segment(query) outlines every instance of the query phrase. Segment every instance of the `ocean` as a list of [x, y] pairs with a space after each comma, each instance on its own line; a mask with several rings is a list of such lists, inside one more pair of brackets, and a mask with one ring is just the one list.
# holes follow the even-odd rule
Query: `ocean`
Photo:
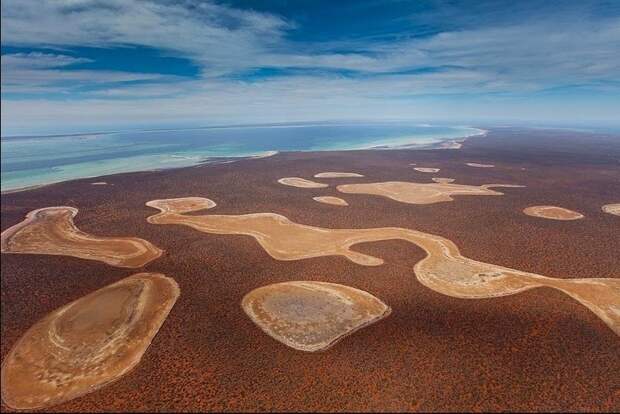
[[260, 156], [282, 151], [305, 151], [350, 150], [372, 148], [424, 147], [443, 141], [483, 133], [479, 129], [461, 126], [437, 126], [398, 122], [384, 122], [362, 123], [351, 123], [291, 124], [277, 125], [220, 127], [174, 130], [139, 131], [45, 136], [1, 137], [1, 190], [6, 191], [81, 178], [94, 177], [117, 173], [189, 166], [221, 157], [237, 157]]

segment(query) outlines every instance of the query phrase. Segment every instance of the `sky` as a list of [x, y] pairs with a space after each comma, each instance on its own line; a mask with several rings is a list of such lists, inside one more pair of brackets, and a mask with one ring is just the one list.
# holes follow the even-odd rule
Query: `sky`
[[620, 123], [620, 0], [504, 0], [264, 0], [147, 0], [2, 0], [1, 9], [1, 136], [240, 124], [351, 120], [410, 120], [441, 123], [543, 122], [557, 124]]

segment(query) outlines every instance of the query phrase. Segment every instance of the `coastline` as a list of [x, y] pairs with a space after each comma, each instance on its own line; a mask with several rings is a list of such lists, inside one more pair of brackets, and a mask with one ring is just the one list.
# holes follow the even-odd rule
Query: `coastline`
[[356, 149], [357, 150], [392, 150], [403, 149], [422, 150], [445, 149], [460, 149], [467, 139], [475, 137], [485, 137], [491, 130], [470, 126], [463, 126], [466, 128], [477, 130], [477, 132], [459, 137], [444, 138], [430, 143], [418, 143], [414, 142], [389, 146], [390, 145], [382, 146], [374, 146]]
[[28, 191], [59, 184], [76, 181], [95, 179], [99, 179], [103, 180], [105, 178], [125, 174], [151, 172], [189, 168], [191, 168], [207, 164], [215, 164], [230, 163], [248, 159], [259, 159], [271, 157], [279, 153], [279, 151], [268, 151], [266, 153], [246, 156], [234, 157], [212, 157], [200, 160], [193, 164], [189, 165], [165, 168], [147, 169], [143, 169], [132, 171], [125, 171], [114, 173], [98, 175], [87, 176], [65, 180], [61, 180], [47, 183], [21, 187], [0, 191], [0, 195], [16, 193]]
[[[92, 175], [25, 186], [1, 190], [0, 195], [8, 194], [32, 190], [56, 184], [79, 180], [94, 179], [101, 179], [120, 174], [141, 172], [170, 170], [182, 168], [190, 168], [206, 164], [231, 163], [247, 159], [260, 159], [270, 157], [279, 153], [298, 152], [322, 152], [345, 151], [386, 150], [411, 149], [421, 150], [444, 149], [460, 149], [465, 141], [470, 138], [484, 136], [489, 132], [489, 130], [473, 126], [458, 126], [461, 128], [467, 128], [477, 131], [461, 137], [440, 138], [433, 142], [429, 143], [421, 143], [417, 144], [413, 142], [406, 144], [372, 146], [356, 148], [328, 149], [315, 150], [283, 151], [274, 150], [243, 156], [219, 157], [210, 157], [199, 159], [193, 163], [186, 165], [152, 169], [141, 169], [129, 171], [122, 171], [105, 174]], [[184, 158], [176, 155], [170, 156], [174, 158]], [[88, 135], [86, 134], [74, 134], [77, 136]], [[144, 131], [145, 134], [150, 131]]]

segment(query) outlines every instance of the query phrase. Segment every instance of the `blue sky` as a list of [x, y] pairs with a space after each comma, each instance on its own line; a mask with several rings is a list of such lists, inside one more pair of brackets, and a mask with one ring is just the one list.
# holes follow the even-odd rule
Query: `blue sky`
[[2, 0], [2, 135], [56, 133], [135, 128], [201, 126], [228, 124], [354, 119], [395, 119], [465, 123], [536, 121], [554, 123], [600, 123], [617, 121], [620, 110], [620, 0], [545, 1], [453, 0], [358, 0], [354, 1], [286, 0], [173, 1], [161, 0]]

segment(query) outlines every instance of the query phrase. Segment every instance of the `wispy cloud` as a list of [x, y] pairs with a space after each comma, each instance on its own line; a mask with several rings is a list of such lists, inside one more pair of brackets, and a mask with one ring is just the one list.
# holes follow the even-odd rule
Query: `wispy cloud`
[[111, 71], [70, 70], [65, 67], [76, 64], [90, 62], [88, 59], [56, 54], [33, 52], [28, 53], [5, 54], [1, 56], [2, 86], [2, 93], [22, 93], [33, 94], [38, 93], [69, 92], [84, 85], [103, 84], [110, 84], [122, 82], [150, 81], [168, 79], [172, 77], [155, 74], [132, 73]]
[[56, 68], [81, 63], [89, 62], [91, 59], [81, 58], [77, 58], [65, 55], [35, 52], [28, 53], [5, 54], [1, 56], [1, 61], [2, 69], [10, 72], [11, 71], [39, 69], [45, 69]]
[[129, 45], [142, 45], [182, 54], [204, 63], [206, 71], [214, 74], [240, 67], [244, 67], [258, 55], [264, 53], [281, 39], [285, 29], [291, 27], [285, 20], [273, 15], [241, 10], [201, 1], [166, 2], [133, 0], [78, 0], [64, 1], [11, 0], [2, 2], [2, 44], [49, 46], [98, 46], [105, 47]]
[[[524, 117], [532, 112], [525, 105], [540, 108], [543, 94], [556, 94], [563, 90], [595, 95], [602, 93], [606, 102], [620, 95], [620, 6], [596, 0], [570, 2], [552, 7], [543, 2], [525, 1], [509, 6], [502, 2], [488, 0], [472, 6], [471, 11], [458, 2], [435, 2], [438, 6], [423, 13], [401, 17], [413, 26], [434, 27], [427, 35], [411, 35], [405, 30], [396, 36], [339, 38], [322, 42], [308, 41], [290, 35], [304, 30], [300, 23], [272, 13], [238, 9], [206, 1], [80, 0], [51, 1], [31, 0], [6, 0], [2, 2], [2, 45], [55, 49], [58, 53], [10, 53], [2, 56], [3, 126], [35, 121], [46, 122], [80, 112], [83, 120], [103, 123], [122, 118], [141, 120], [188, 119], [217, 122], [246, 120], [251, 115], [267, 121], [332, 117], [350, 117], [353, 113], [371, 116], [441, 115], [441, 111], [456, 107], [462, 96], [479, 116], [498, 110], [493, 103], [511, 101]], [[202, 69], [200, 75], [191, 79], [159, 74], [78, 68], [87, 61], [71, 52], [72, 48], [85, 46], [109, 48], [132, 46], [153, 48], [164, 54], [189, 58]], [[276, 74], [248, 78], [243, 75], [259, 69], [276, 69]], [[42, 94], [59, 93], [68, 97], [61, 101]], [[20, 114], [28, 104], [28, 118]], [[434, 110], [423, 107], [433, 100]], [[593, 99], [582, 99], [583, 105], [593, 103]], [[570, 117], [576, 110], [566, 111], [563, 116]], [[574, 108], [567, 103], [556, 107]], [[5, 94], [31, 94], [26, 97]], [[583, 112], [595, 113], [592, 107]]]

